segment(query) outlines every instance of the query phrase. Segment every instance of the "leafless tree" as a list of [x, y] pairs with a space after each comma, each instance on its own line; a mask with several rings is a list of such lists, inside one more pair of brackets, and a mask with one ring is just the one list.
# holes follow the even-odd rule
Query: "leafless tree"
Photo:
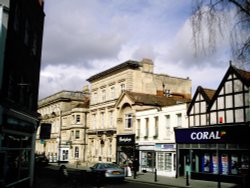
[[[196, 54], [203, 53], [208, 54], [213, 53], [216, 51], [218, 44], [217, 45], [219, 36], [223, 38], [230, 37], [230, 48], [232, 53], [232, 57], [234, 61], [241, 65], [247, 65], [249, 68], [250, 60], [250, 0], [193, 0], [192, 13], [192, 18], [193, 40]], [[230, 30], [229, 32], [225, 32], [225, 30]], [[230, 25], [230, 23], [234, 25]]]

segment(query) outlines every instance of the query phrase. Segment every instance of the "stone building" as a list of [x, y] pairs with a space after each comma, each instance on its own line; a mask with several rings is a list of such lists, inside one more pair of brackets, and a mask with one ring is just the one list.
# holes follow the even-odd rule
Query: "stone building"
[[161, 74], [155, 74], [153, 70], [154, 69], [154, 65], [152, 61], [148, 59], [144, 59], [141, 61], [134, 61], [130, 60], [87, 78], [91, 85], [91, 96], [89, 120], [90, 120], [90, 126], [87, 132], [88, 136], [88, 162], [107, 161], [113, 162], [117, 161], [117, 152], [116, 154], [117, 139], [124, 140], [119, 136], [135, 134], [135, 117], [125, 111], [131, 108], [124, 103], [118, 108], [116, 104], [123, 91], [142, 93], [154, 95], [160, 94], [163, 95], [182, 96], [186, 98], [191, 98], [191, 80], [188, 78], [179, 78]]
[[43, 99], [39, 100], [38, 107], [38, 111], [41, 116], [41, 122], [37, 132], [36, 147], [36, 153], [41, 154], [43, 153], [49, 158], [50, 162], [67, 162], [75, 164], [79, 164], [86, 161], [86, 153], [87, 137], [86, 139], [87, 122], [89, 103], [89, 98], [88, 91], [83, 92], [81, 91], [61, 91]]

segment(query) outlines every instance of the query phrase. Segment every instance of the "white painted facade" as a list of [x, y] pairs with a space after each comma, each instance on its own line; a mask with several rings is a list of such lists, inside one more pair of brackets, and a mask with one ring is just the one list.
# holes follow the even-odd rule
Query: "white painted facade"
[[174, 127], [182, 127], [184, 128], [188, 126], [187, 116], [186, 115], [187, 107], [187, 103], [183, 103], [165, 107], [161, 109], [155, 109], [140, 111], [136, 112], [136, 144], [138, 144], [139, 153], [140, 157], [140, 170], [155, 171], [153, 170], [157, 169], [157, 174], [162, 175], [173, 177], [175, 176], [175, 165], [176, 149], [174, 131]]

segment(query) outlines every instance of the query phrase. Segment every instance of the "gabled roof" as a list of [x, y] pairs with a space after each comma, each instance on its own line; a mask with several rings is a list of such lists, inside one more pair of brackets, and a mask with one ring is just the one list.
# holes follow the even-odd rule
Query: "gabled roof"
[[108, 74], [109, 74], [118, 70], [120, 70], [124, 68], [128, 68], [135, 69], [139, 67], [140, 67], [140, 62], [131, 60], [129, 60], [116, 66], [111, 68], [99, 73], [94, 75], [87, 79], [87, 81], [91, 82], [92, 81], [107, 75]]
[[238, 76], [246, 86], [250, 86], [250, 72], [236, 68], [237, 67], [232, 66], [232, 68], [235, 72], [236, 76], [237, 74]]
[[209, 105], [212, 100], [214, 95], [215, 95], [216, 90], [205, 88], [201, 87], [203, 86], [198, 86], [194, 95], [187, 111], [187, 114], [189, 114], [195, 102], [198, 95], [199, 94], [201, 94], [203, 97], [206, 103]]
[[120, 97], [117, 102], [119, 103], [122, 100], [120, 99], [126, 95], [133, 103], [133, 105], [141, 105], [154, 106], [161, 107], [174, 105], [180, 103], [190, 102], [190, 100], [188, 99], [162, 96], [159, 96], [150, 94], [140, 93], [128, 91], [124, 91], [122, 95]]
[[239, 69], [232, 65], [231, 64], [227, 71], [219, 86], [217, 90], [214, 90], [201, 87], [203, 86], [198, 86], [196, 91], [194, 95], [190, 105], [187, 111], [187, 114], [189, 114], [196, 100], [196, 97], [200, 94], [203, 96], [208, 106], [208, 109], [210, 109], [212, 105], [217, 98], [221, 90], [230, 74], [234, 73], [237, 77], [239, 79], [243, 82], [242, 83], [248, 87], [250, 86], [250, 72], [243, 70]]
[[232, 73], [236, 75], [238, 79], [242, 81], [242, 84], [248, 87], [250, 86], [250, 72], [237, 68], [234, 66], [230, 64], [230, 66], [227, 71], [221, 82], [212, 99], [209, 105], [209, 108], [211, 108], [214, 102], [217, 98], [222, 88], [224, 87], [225, 83], [227, 80], [230, 74], [232, 74]]

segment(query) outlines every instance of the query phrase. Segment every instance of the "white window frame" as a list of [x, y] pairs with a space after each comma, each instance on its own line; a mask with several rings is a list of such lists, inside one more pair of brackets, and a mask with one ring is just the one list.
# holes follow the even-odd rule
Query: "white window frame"
[[125, 129], [132, 129], [133, 125], [133, 117], [132, 113], [127, 113], [129, 114], [125, 114], [125, 119], [124, 117], [125, 121], [124, 123], [125, 123], [124, 127], [125, 125]]

